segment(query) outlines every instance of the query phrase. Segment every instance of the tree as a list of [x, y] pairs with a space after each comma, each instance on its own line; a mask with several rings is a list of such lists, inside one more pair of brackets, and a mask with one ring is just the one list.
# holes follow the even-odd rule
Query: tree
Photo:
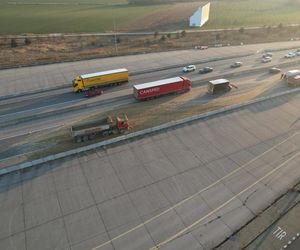
[[183, 30], [181, 32], [181, 37], [185, 37], [186, 36], [186, 32], [187, 31]]
[[171, 34], [169, 33], [168, 32], [167, 36], [170, 40], [171, 37]]
[[30, 45], [31, 44], [31, 40], [30, 39], [26, 37], [24, 41], [25, 45]]
[[180, 37], [180, 33], [176, 33], [176, 39], [179, 39]]
[[118, 37], [117, 36], [116, 43], [120, 44], [118, 43], [121, 43], [121, 39]]
[[154, 33], [154, 38], [157, 38], [159, 34], [158, 30], [157, 32], [156, 30]]
[[161, 41], [165, 41], [166, 40], [166, 36], [164, 35], [162, 35], [160, 39]]
[[243, 34], [245, 30], [244, 27], [242, 27], [239, 29], [239, 33], [242, 34]]
[[15, 39], [11, 39], [11, 48], [13, 48], [17, 47], [17, 43]]

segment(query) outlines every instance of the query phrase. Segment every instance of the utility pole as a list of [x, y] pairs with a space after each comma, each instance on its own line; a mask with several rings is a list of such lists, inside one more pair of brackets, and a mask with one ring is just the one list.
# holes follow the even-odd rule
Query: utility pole
[[117, 57], [118, 54], [118, 50], [117, 41], [116, 26], [115, 15], [113, 19], [114, 31], [114, 37], [115, 49], [115, 53]]

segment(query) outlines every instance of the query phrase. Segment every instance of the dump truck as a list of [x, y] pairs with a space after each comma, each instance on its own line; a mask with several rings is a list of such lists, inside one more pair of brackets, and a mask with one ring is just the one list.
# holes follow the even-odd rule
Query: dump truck
[[174, 78], [170, 78], [156, 81], [142, 84], [134, 85], [133, 88], [133, 93], [135, 98], [140, 101], [150, 99], [164, 95], [172, 93], [175, 93], [180, 94], [189, 91], [191, 88], [191, 80], [186, 77], [172, 77]]
[[233, 88], [231, 87], [238, 88], [234, 85], [229, 83], [231, 82], [230, 81], [226, 79], [215, 79], [217, 80], [213, 80], [209, 81], [208, 86], [208, 93], [211, 94], [215, 94], [227, 92], [231, 90]]
[[109, 85], [119, 84], [130, 81], [129, 80], [129, 74], [127, 69], [123, 68], [124, 69], [118, 69], [100, 72], [88, 74], [84, 74], [76, 77], [73, 81], [72, 83], [73, 87], [73, 92], [77, 93], [92, 89], [101, 87]]
[[76, 143], [83, 142], [87, 142], [85, 141], [91, 140], [99, 136], [103, 137], [118, 133], [123, 133], [129, 129], [129, 125], [127, 115], [124, 114], [122, 118], [121, 118], [117, 116], [113, 119], [110, 115], [106, 118], [101, 119], [97, 121], [89, 122], [77, 125], [71, 127], [71, 136]]

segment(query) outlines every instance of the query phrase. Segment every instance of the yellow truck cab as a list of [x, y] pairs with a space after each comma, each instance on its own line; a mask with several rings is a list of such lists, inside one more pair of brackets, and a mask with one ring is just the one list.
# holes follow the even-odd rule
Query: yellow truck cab
[[118, 69], [100, 72], [88, 74], [81, 75], [76, 77], [73, 81], [72, 83], [73, 87], [73, 92], [77, 93], [83, 91], [87, 89], [100, 87], [109, 85], [118, 84], [125, 82], [128, 82], [129, 78], [128, 70], [124, 68], [122, 69]]
[[75, 93], [80, 92], [84, 89], [83, 81], [82, 80], [80, 76], [76, 77], [73, 81], [73, 90]]

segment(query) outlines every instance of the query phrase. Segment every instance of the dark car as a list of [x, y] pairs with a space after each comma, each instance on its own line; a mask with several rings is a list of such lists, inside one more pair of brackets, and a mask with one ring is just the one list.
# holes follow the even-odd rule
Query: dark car
[[98, 96], [103, 94], [103, 90], [96, 88], [94, 89], [90, 89], [86, 91], [85, 92], [85, 97], [93, 97]]
[[242, 62], [235, 62], [229, 66], [232, 68], [237, 68], [242, 66]]
[[203, 74], [208, 73], [213, 71], [213, 68], [211, 67], [205, 67], [199, 70], [200, 75], [201, 74]]

